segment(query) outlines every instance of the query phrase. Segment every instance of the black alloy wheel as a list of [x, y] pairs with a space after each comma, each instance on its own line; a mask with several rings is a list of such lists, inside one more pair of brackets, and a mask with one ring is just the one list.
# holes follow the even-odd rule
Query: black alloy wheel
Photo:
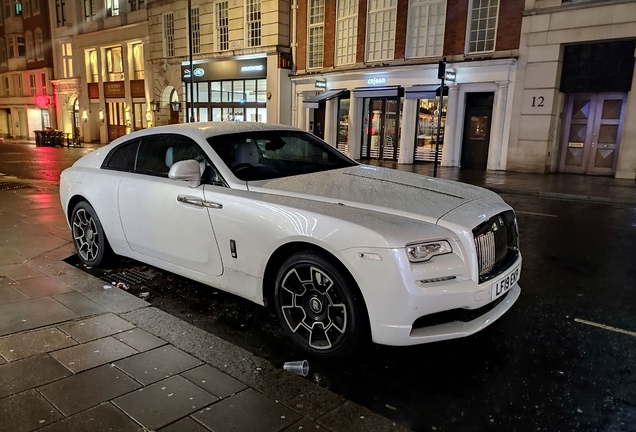
[[71, 223], [71, 228], [75, 249], [82, 262], [87, 265], [96, 267], [105, 265], [111, 260], [114, 255], [106, 238], [103, 228], [95, 211], [89, 203], [82, 201], [76, 205], [72, 212]]
[[334, 357], [344, 355], [354, 350], [367, 334], [368, 323], [362, 297], [356, 284], [348, 274], [343, 274], [326, 254], [313, 251], [303, 251], [293, 255], [284, 262], [277, 275], [275, 289], [275, 307], [283, 329], [294, 342], [304, 350], [312, 354], [324, 357]]

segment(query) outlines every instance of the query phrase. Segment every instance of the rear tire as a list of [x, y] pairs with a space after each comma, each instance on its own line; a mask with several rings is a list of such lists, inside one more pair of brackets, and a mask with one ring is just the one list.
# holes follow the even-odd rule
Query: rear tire
[[81, 201], [73, 208], [71, 219], [71, 231], [73, 238], [75, 249], [80, 259], [84, 264], [95, 267], [104, 267], [111, 263], [114, 259], [115, 255], [109, 244], [100, 221], [93, 207], [87, 201]]
[[308, 250], [299, 252], [291, 256], [281, 265], [276, 278], [274, 301], [277, 315], [286, 334], [300, 347], [306, 352], [323, 357], [335, 357], [345, 355], [356, 349], [368, 334], [368, 321], [361, 294], [354, 280], [346, 272], [341, 270], [327, 254]]

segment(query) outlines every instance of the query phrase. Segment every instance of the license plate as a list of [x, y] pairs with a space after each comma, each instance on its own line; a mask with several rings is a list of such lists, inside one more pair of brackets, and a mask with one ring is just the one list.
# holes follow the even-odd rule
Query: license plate
[[491, 300], [494, 300], [506, 293], [518, 281], [520, 273], [520, 267], [519, 265], [512, 270], [504, 277], [498, 281], [492, 284], [491, 295]]

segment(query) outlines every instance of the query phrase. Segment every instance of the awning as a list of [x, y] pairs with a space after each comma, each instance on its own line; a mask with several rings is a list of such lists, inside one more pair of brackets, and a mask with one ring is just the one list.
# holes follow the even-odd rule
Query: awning
[[334, 98], [339, 97], [345, 93], [349, 92], [345, 89], [335, 89], [333, 90], [329, 90], [303, 100], [303, 108], [319, 108], [319, 104], [326, 101]]
[[[433, 99], [440, 96], [440, 86], [436, 85], [417, 85], [406, 89], [406, 99]], [[448, 87], [444, 85], [443, 96], [448, 96]]]
[[383, 87], [370, 87], [354, 88], [354, 97], [359, 98], [382, 97], [394, 97], [399, 95], [401, 89], [400, 86], [387, 86]]

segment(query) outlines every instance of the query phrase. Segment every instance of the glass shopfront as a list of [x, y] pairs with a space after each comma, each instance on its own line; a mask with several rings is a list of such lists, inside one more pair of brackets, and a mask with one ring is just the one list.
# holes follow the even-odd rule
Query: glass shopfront
[[[418, 99], [417, 104], [417, 126], [414, 161], [434, 161], [437, 139], [437, 134], [439, 107], [439, 97], [433, 93], [430, 98], [426, 98]], [[447, 102], [448, 96], [443, 96], [443, 103], [441, 117], [439, 155], [441, 161], [441, 153], [444, 140], [444, 133], [446, 121]]]
[[253, 60], [235, 60], [203, 63], [194, 65], [194, 103], [190, 105], [190, 74], [189, 67], [182, 66], [183, 78], [186, 90], [187, 115], [191, 116], [190, 107], [194, 109], [193, 113], [195, 120], [199, 122], [212, 121], [230, 121], [267, 122], [266, 104], [267, 100], [266, 65], [265, 59], [255, 59]]
[[341, 151], [348, 154], [349, 119], [350, 99], [348, 98], [340, 98], [338, 105], [338, 130], [337, 143], [336, 147]]
[[397, 160], [399, 156], [399, 137], [401, 121], [401, 112], [403, 97], [380, 97], [364, 98], [363, 106], [364, 126], [362, 139], [361, 156], [364, 159]]

